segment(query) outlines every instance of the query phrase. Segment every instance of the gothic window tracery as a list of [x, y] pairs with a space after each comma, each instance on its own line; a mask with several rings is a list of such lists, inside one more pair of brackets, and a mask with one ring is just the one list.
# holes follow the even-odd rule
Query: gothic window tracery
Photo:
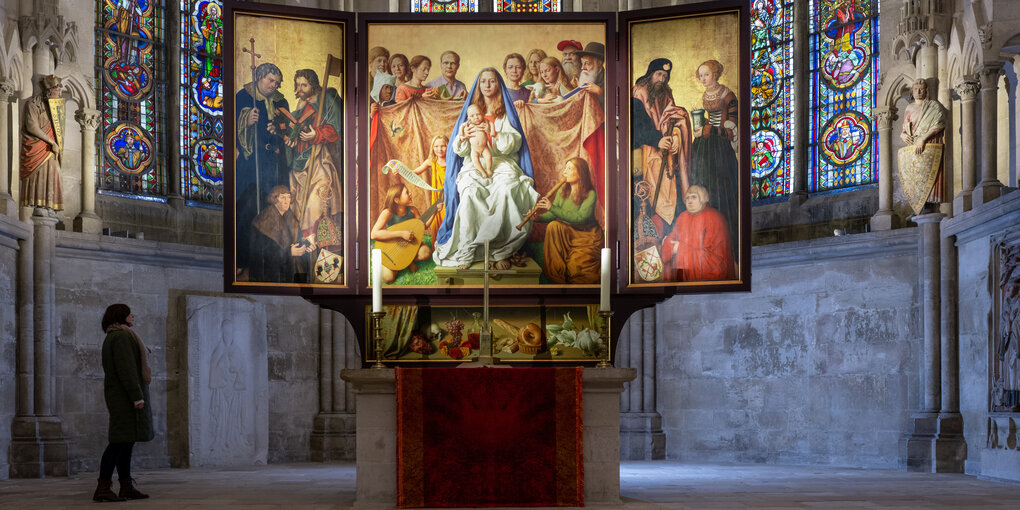
[[161, 196], [165, 194], [166, 179], [163, 153], [165, 120], [161, 114], [165, 88], [163, 67], [164, 57], [163, 35], [164, 21], [164, 8], [161, 0], [99, 0], [97, 6], [97, 85], [101, 115], [99, 156], [100, 160], [98, 187], [105, 190], [143, 196]]
[[751, 147], [751, 200], [768, 199], [790, 193], [793, 149], [793, 61], [792, 57], [793, 35], [793, 3], [788, 0], [753, 0], [751, 11], [751, 67], [752, 108], [751, 119], [752, 128]]
[[809, 26], [811, 54], [811, 108], [808, 192], [817, 192], [852, 187], [877, 182], [877, 145], [875, 141], [875, 126], [872, 117], [878, 68], [878, 2], [874, 0], [811, 0]]
[[188, 200], [218, 205], [223, 204], [223, 106], [222, 61], [221, 57], [223, 32], [222, 15], [222, 0], [189, 0], [181, 4], [181, 52], [180, 61], [181, 83], [179, 94], [181, 112], [179, 157], [180, 161], [182, 195]]

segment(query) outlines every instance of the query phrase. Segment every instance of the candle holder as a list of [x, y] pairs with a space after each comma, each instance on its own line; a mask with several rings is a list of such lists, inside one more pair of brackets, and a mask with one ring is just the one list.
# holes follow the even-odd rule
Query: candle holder
[[610, 319], [614, 312], [610, 310], [600, 310], [598, 313], [601, 319], [600, 329], [600, 333], [603, 343], [600, 361], [596, 365], [597, 368], [612, 368], [611, 359], [611, 351], [609, 345], [609, 331]]
[[382, 328], [381, 321], [386, 314], [386, 312], [379, 311], [381, 312], [370, 312], [372, 327], [372, 335], [374, 346], [376, 361], [372, 366], [373, 369], [383, 369], [387, 366], [382, 362], [383, 350]]

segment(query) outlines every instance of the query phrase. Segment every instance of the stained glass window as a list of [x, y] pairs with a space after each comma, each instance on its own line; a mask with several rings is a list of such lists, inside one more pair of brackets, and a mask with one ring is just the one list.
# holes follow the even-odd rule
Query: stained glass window
[[97, 4], [97, 86], [102, 117], [99, 156], [101, 164], [98, 188], [137, 195], [159, 196], [165, 194], [164, 135], [162, 128], [166, 123], [161, 106], [165, 92], [163, 65], [164, 56], [163, 37], [164, 12], [162, 0], [99, 0]]
[[478, 12], [478, 0], [411, 0], [410, 11], [416, 13], [446, 13], [469, 12]]
[[494, 0], [494, 12], [561, 12], [561, 4], [560, 0]]
[[181, 74], [180, 103], [181, 112], [180, 133], [180, 143], [181, 191], [185, 199], [201, 202], [222, 205], [223, 199], [222, 165], [223, 161], [223, 95], [221, 73], [222, 20], [221, 15], [222, 0], [188, 0], [181, 3], [181, 45], [180, 70]]
[[877, 182], [877, 153], [872, 115], [878, 68], [878, 0], [811, 0], [809, 21], [812, 87], [809, 157], [812, 163], [807, 191], [823, 191]]
[[793, 66], [792, 51], [793, 3], [789, 0], [753, 0], [751, 11], [751, 67], [752, 108], [751, 117], [752, 130], [751, 143], [751, 200], [766, 199], [790, 193], [792, 184], [791, 178], [793, 147]]

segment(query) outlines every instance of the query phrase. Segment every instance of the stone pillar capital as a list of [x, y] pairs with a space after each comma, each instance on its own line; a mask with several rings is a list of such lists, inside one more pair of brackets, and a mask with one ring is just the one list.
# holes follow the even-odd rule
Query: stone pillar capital
[[892, 123], [897, 117], [895, 109], [888, 107], [880, 107], [872, 110], [873, 115], [877, 122], [879, 129], [891, 129]]
[[74, 118], [79, 124], [83, 130], [87, 130], [95, 132], [99, 126], [100, 122], [100, 112], [97, 110], [89, 108], [80, 108], [75, 113]]
[[982, 89], [997, 89], [999, 77], [1004, 73], [1004, 62], [995, 60], [997, 61], [986, 61], [979, 72], [979, 76]]
[[975, 100], [980, 90], [980, 85], [978, 82], [970, 80], [964, 80], [957, 83], [954, 87], [955, 90], [963, 102], [970, 102]]
[[9, 101], [13, 97], [17, 91], [17, 85], [11, 80], [0, 81], [0, 101]]

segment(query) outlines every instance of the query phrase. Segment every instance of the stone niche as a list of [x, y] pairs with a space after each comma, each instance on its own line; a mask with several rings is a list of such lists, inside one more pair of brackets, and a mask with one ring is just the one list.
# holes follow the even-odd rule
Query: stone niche
[[181, 295], [176, 306], [184, 330], [175, 335], [180, 343], [177, 357], [178, 387], [173, 389], [175, 403], [168, 402], [168, 423], [172, 464], [181, 467], [213, 466], [217, 467], [244, 466], [267, 463], [268, 450], [268, 378], [266, 313], [264, 305], [244, 297], [230, 297], [221, 295]]

